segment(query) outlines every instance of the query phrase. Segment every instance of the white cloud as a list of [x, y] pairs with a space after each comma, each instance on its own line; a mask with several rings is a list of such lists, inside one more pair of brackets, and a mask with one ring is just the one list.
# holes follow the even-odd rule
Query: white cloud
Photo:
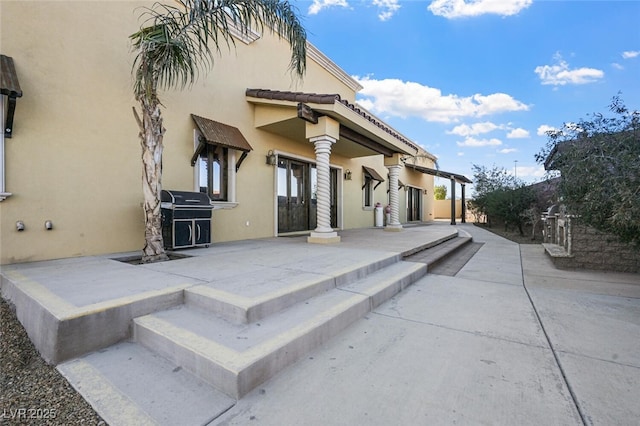
[[565, 124], [564, 122], [564, 126], [563, 130], [567, 129], [565, 130], [568, 132], [583, 132], [584, 130], [578, 123], [570, 122], [566, 122]]
[[529, 110], [528, 106], [514, 99], [509, 95], [502, 93], [496, 93], [485, 96], [478, 94], [473, 95], [471, 98], [478, 103], [478, 111], [477, 115], [481, 116], [503, 112], [510, 111]]
[[464, 156], [464, 152], [459, 152], [458, 151], [457, 156]]
[[363, 108], [370, 111], [373, 111], [375, 107], [375, 103], [370, 99], [365, 99], [358, 99], [357, 104]]
[[514, 148], [505, 148], [498, 151], [498, 152], [502, 154], [506, 154], [511, 153], [519, 151], [518, 150]]
[[624, 59], [629, 59], [634, 58], [640, 56], [640, 51], [625, 51], [621, 54]]
[[381, 21], [385, 21], [391, 18], [400, 8], [399, 0], [373, 0], [373, 5], [377, 6], [381, 11], [378, 16]]
[[337, 6], [340, 7], [348, 7], [349, 5], [346, 0], [313, 0], [313, 3], [309, 7], [308, 11], [309, 15], [314, 15], [318, 13], [322, 10], [328, 8]]
[[457, 146], [472, 147], [498, 146], [503, 144], [499, 139], [494, 138], [488, 139], [477, 139], [472, 137], [468, 137], [462, 142], [457, 142]]
[[537, 66], [534, 71], [538, 75], [541, 80], [543, 85], [554, 85], [554, 86], [570, 84], [586, 84], [595, 82], [604, 77], [604, 71], [597, 69], [584, 67], [582, 68], [570, 69], [568, 63], [562, 59], [561, 55], [557, 54], [553, 56], [557, 64], [549, 65]]
[[475, 123], [471, 125], [463, 124], [454, 127], [451, 131], [447, 131], [446, 133], [451, 134], [462, 136], [466, 136], [477, 135], [487, 133], [500, 128], [500, 127], [493, 123], [489, 122], [483, 122], [481, 123]]
[[558, 128], [544, 124], [540, 126], [539, 126], [537, 130], [537, 135], [540, 136], [547, 136], [549, 131], [550, 132], [555, 132], [559, 130]]
[[442, 16], [446, 18], [455, 18], [477, 16], [488, 14], [492, 14], [504, 16], [510, 16], [518, 14], [520, 11], [530, 6], [533, 0], [434, 0], [427, 8], [435, 15]]
[[498, 93], [487, 95], [476, 94], [468, 97], [462, 97], [453, 94], [445, 95], [438, 89], [414, 82], [407, 82], [396, 79], [390, 79], [376, 80], [369, 77], [363, 77], [353, 76], [364, 87], [359, 93], [358, 103], [377, 114], [386, 114], [405, 118], [410, 116], [419, 117], [432, 122], [454, 122], [464, 117], [480, 117], [492, 114], [515, 111], [528, 111], [529, 106], [503, 93]]
[[569, 122], [565, 122], [562, 128], [556, 128], [551, 126], [545, 125], [538, 126], [537, 133], [540, 136], [548, 136], [549, 133], [556, 134], [560, 136], [570, 136], [584, 131], [584, 127], [581, 127], [579, 123]]
[[543, 165], [533, 166], [522, 166], [518, 165], [514, 168], [518, 178], [527, 177], [540, 178], [545, 177], [546, 173]]
[[[382, 21], [388, 20], [399, 10], [401, 6], [399, 2], [401, 0], [371, 0], [371, 3], [375, 6], [377, 6], [380, 11], [378, 18]], [[333, 7], [339, 7], [348, 8], [350, 6], [347, 0], [314, 0], [308, 9], [308, 14], [313, 15], [317, 14], [323, 10]]]
[[512, 139], [526, 138], [530, 137], [530, 133], [526, 130], [521, 128], [517, 128], [515, 129], [511, 129], [511, 131], [507, 134], [507, 138]]
[[510, 139], [526, 138], [530, 137], [530, 133], [526, 130], [521, 128], [512, 128], [508, 125], [497, 125], [491, 122], [482, 122], [469, 125], [467, 124], [456, 125], [452, 130], [445, 132], [448, 134], [453, 134], [466, 137], [488, 133], [497, 130], [507, 130], [509, 131], [506, 137]]
[[623, 70], [624, 68], [625, 67], [618, 63], [615, 63], [615, 62], [611, 64], [612, 67], [618, 70]]

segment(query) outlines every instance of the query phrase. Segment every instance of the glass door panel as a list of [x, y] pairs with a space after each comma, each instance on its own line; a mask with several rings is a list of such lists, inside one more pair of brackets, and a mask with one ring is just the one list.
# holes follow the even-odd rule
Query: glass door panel
[[285, 158], [279, 158], [278, 165], [277, 185], [278, 207], [278, 232], [282, 233], [308, 230], [309, 217], [308, 206], [309, 206], [308, 173], [309, 165], [306, 163]]

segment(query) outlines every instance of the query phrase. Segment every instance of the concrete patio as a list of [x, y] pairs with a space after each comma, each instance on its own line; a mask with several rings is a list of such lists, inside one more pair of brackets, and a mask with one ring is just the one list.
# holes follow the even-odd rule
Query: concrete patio
[[[343, 424], [636, 424], [640, 412], [640, 275], [565, 271], [555, 269], [540, 245], [520, 246], [474, 226], [436, 223], [395, 233], [372, 229], [339, 232], [343, 241], [337, 246], [309, 245], [300, 237], [226, 243], [184, 252], [194, 257], [159, 264], [135, 266], [112, 260], [127, 254], [3, 266], [2, 295], [16, 304], [19, 317], [40, 349], [111, 425], [178, 424], [338, 425]], [[454, 277], [430, 274], [423, 260], [406, 256], [456, 237], [458, 232], [484, 244]], [[216, 312], [215, 318], [202, 312]]]

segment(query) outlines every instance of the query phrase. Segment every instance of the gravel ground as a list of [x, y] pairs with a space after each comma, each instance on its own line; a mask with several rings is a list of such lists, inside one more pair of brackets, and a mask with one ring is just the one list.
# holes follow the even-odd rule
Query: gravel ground
[[26, 332], [17, 319], [11, 305], [1, 298], [0, 312], [0, 425], [107, 425], [91, 407], [72, 387], [57, 370], [42, 359], [29, 339]]

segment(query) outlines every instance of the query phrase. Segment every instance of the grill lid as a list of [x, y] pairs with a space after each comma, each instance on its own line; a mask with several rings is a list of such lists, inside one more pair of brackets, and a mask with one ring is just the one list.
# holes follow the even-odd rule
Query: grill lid
[[211, 208], [211, 201], [207, 194], [199, 192], [180, 191], [168, 190], [162, 190], [161, 195], [161, 200], [162, 204], [167, 203], [173, 205], [170, 207], [190, 207]]

